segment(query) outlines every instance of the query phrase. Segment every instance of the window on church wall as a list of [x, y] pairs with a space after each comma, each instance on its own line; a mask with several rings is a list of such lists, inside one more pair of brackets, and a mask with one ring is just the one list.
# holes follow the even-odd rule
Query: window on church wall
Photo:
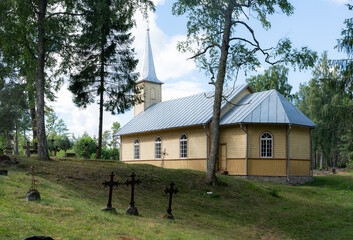
[[161, 144], [162, 142], [161, 137], [157, 136], [159, 137], [156, 137], [155, 144], [155, 158], [157, 159], [161, 159]]
[[135, 139], [134, 144], [134, 159], [138, 160], [139, 158], [139, 139]]
[[152, 87], [150, 90], [150, 96], [152, 100], [153, 98], [153, 101], [156, 97], [156, 93], [155, 88]]
[[272, 135], [268, 132], [266, 132], [262, 134], [260, 138], [260, 157], [263, 158], [272, 158], [273, 156], [273, 139]]
[[187, 158], [187, 136], [186, 134], [182, 134], [180, 138], [180, 158]]

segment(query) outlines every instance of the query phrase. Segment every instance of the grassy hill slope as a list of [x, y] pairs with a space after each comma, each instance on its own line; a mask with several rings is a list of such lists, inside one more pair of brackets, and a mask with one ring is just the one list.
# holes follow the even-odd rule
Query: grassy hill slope
[[[59, 239], [267, 239], [353, 239], [353, 174], [345, 174], [323, 177], [315, 177], [315, 182], [309, 185], [301, 186], [278, 185], [269, 183], [247, 181], [229, 176], [219, 176], [220, 183], [212, 188], [204, 183], [205, 174], [197, 171], [164, 169], [147, 165], [130, 165], [119, 162], [82, 160], [68, 160], [56, 159], [52, 161], [39, 161], [34, 158], [20, 158], [20, 163], [9, 167], [9, 176], [0, 176], [0, 239], [20, 239], [33, 235], [44, 235]], [[116, 175], [116, 180], [123, 182], [128, 179], [133, 170], [142, 183], [136, 187], [135, 201], [141, 217], [123, 215], [124, 210], [128, 207], [130, 199], [130, 187], [120, 186], [113, 192], [113, 206], [118, 210], [118, 216], [103, 212], [101, 208], [106, 206], [108, 190], [102, 186], [102, 182], [109, 179], [109, 175], [113, 170]], [[42, 198], [42, 202], [24, 202], [25, 194], [30, 186], [31, 176], [27, 173], [32, 164], [36, 167], [38, 181], [37, 186]], [[173, 213], [175, 222], [161, 218], [167, 210], [168, 197], [162, 190], [173, 180], [180, 192], [173, 198]], [[207, 195], [205, 191], [212, 191], [214, 195]]]

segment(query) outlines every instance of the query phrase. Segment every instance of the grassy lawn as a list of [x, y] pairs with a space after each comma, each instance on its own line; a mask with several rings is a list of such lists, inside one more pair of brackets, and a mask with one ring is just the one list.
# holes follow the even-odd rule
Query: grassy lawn
[[[20, 164], [8, 166], [9, 176], [0, 176], [0, 239], [20, 239], [33, 235], [44, 235], [59, 239], [228, 239], [353, 239], [353, 173], [315, 177], [313, 183], [302, 186], [294, 186], [250, 181], [228, 176], [219, 176], [220, 184], [212, 187], [204, 184], [205, 173], [196, 171], [164, 169], [147, 165], [130, 164], [108, 161], [78, 160], [65, 160], [57, 158], [51, 161], [39, 161], [32, 157], [28, 158], [19, 158]], [[118, 210], [118, 215], [102, 212], [101, 208], [106, 206], [108, 190], [102, 186], [102, 182], [109, 179], [109, 175], [113, 170], [118, 181], [125, 182], [133, 170], [142, 183], [135, 188], [135, 200], [140, 216], [130, 216], [123, 214], [129, 204], [130, 188], [122, 185], [113, 191], [113, 206]], [[41, 202], [25, 202], [25, 195], [31, 184], [31, 177], [28, 173], [31, 164], [36, 167], [38, 181], [37, 186], [42, 198]], [[163, 190], [173, 179], [179, 192], [173, 199], [173, 209], [174, 221], [163, 219], [168, 205], [168, 197]], [[208, 195], [205, 191], [212, 191], [214, 195]]]

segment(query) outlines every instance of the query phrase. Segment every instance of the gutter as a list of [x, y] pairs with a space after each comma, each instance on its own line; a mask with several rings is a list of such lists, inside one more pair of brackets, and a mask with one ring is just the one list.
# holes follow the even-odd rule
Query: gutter
[[290, 134], [292, 125], [291, 124], [287, 125], [289, 126], [287, 137], [287, 145], [288, 143], [287, 148], [287, 182], [291, 181], [290, 180], [289, 178], [290, 164]]
[[243, 128], [242, 123], [240, 123], [240, 127], [246, 134], [246, 176], [248, 176], [248, 132]]
[[203, 127], [206, 134], [206, 171], [208, 170], [209, 158], [209, 151], [208, 147], [209, 149], [209, 143], [208, 145], [209, 139], [209, 135], [206, 129], [206, 124], [203, 124]]

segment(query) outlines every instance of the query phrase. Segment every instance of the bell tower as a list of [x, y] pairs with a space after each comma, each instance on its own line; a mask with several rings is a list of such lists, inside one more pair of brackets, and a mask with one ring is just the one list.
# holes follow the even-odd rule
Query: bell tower
[[161, 85], [164, 83], [157, 79], [155, 70], [152, 52], [150, 41], [149, 32], [149, 27], [146, 34], [146, 41], [145, 48], [140, 76], [140, 79], [135, 83], [137, 83], [136, 87], [140, 89], [140, 96], [143, 102], [134, 106], [134, 118], [140, 113], [144, 111], [151, 105], [162, 101], [162, 89]]

